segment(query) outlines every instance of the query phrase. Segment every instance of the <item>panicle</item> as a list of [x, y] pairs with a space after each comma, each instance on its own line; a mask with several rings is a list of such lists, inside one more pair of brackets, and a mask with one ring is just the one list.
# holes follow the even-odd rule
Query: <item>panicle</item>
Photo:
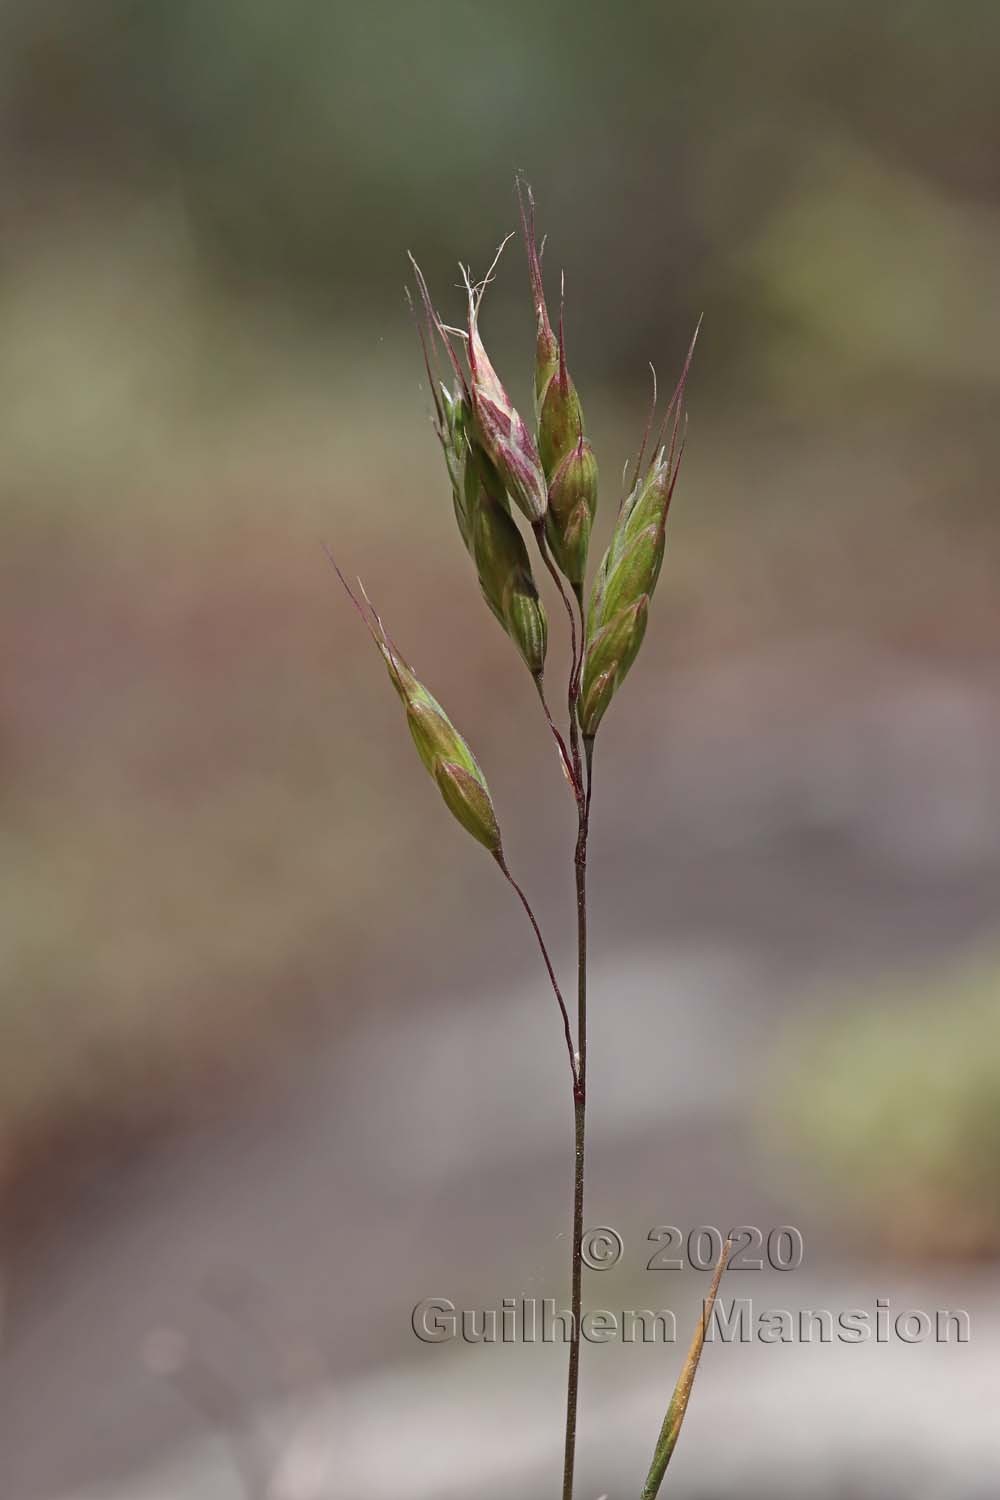
[[[453, 393], [433, 384], [437, 423], [451, 483], [455, 513], [463, 541], [473, 557], [483, 595], [540, 685], [547, 646], [547, 625], [523, 539], [511, 513], [510, 501], [527, 516], [540, 542], [572, 586], [581, 607], [591, 531], [597, 504], [598, 476], [596, 460], [585, 434], [582, 405], [567, 368], [562, 308], [555, 333], [545, 298], [531, 189], [519, 179], [518, 190], [536, 324], [535, 377], [537, 444], [514, 408], [485, 349], [478, 327], [481, 301], [494, 269], [475, 288], [463, 270], [468, 302], [465, 330], [447, 329], [434, 309], [423, 277], [413, 261], [429, 333], [439, 335], [458, 381]], [[610, 542], [594, 580], [586, 622], [576, 713], [585, 738], [590, 740], [636, 658], [646, 630], [650, 602], [658, 581], [664, 556], [666, 523], [684, 452], [684, 391], [698, 333], [696, 328], [679, 381], [665, 412], [648, 467], [643, 468], [652, 413], [628, 494], [621, 503]], [[464, 340], [466, 363], [459, 362], [451, 338]], [[428, 340], [420, 331], [429, 371]]]

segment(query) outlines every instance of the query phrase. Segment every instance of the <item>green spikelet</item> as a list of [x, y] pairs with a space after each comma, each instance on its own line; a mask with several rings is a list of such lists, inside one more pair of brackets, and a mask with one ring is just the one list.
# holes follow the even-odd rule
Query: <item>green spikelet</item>
[[617, 613], [609, 624], [603, 627], [589, 643], [585, 659], [579, 713], [581, 731], [586, 738], [593, 738], [602, 717], [637, 656], [645, 633], [648, 617], [649, 595], [643, 594], [636, 601]]
[[473, 553], [481, 586], [485, 599], [512, 639], [533, 677], [540, 679], [543, 672], [547, 646], [547, 621], [532, 574], [527, 549], [515, 522], [500, 502], [484, 488], [480, 491], [473, 531]]
[[549, 510], [546, 520], [546, 535], [557, 564], [577, 591], [583, 591], [592, 522], [597, 502], [597, 464], [590, 446], [582, 435], [557, 466], [549, 487]]
[[646, 474], [641, 473], [641, 452], [634, 486], [620, 507], [612, 538], [595, 577], [588, 613], [580, 711], [581, 728], [585, 738], [593, 738], [599, 722], [635, 660], [645, 634], [649, 604], [660, 575], [665, 547], [666, 522], [683, 455], [682, 408], [684, 388], [694, 346], [692, 342], [680, 381], [664, 417], [663, 427], [672, 421], [669, 444], [660, 444]]
[[455, 517], [464, 546], [471, 552], [475, 505], [478, 492], [478, 476], [469, 472], [466, 464], [468, 408], [461, 394], [453, 394], [442, 384], [437, 408], [439, 415], [436, 429], [443, 452], [451, 486]]
[[561, 322], [560, 325], [559, 361], [544, 390], [538, 416], [538, 448], [546, 478], [549, 483], [562, 460], [570, 453], [582, 436], [583, 428], [583, 411], [576, 389], [568, 373], [566, 365]]
[[435, 781], [448, 809], [462, 826], [481, 844], [497, 857], [503, 857], [500, 831], [486, 780], [468, 744], [451, 722], [441, 706], [420, 682], [388, 637], [377, 612], [366, 597], [367, 610], [356, 597], [334, 562], [338, 577], [368, 628], [385, 663], [391, 680], [404, 706], [409, 730], [420, 759]]

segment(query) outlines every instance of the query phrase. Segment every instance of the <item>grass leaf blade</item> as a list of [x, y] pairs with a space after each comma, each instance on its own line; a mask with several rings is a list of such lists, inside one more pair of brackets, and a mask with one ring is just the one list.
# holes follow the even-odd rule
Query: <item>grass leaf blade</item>
[[703, 1309], [664, 1419], [644, 1487], [641, 1493], [641, 1500], [655, 1500], [678, 1439], [701, 1356], [706, 1332], [721, 1281], [731, 1250], [731, 1240], [726, 1240], [714, 1272], [708, 1294], [703, 1302]]

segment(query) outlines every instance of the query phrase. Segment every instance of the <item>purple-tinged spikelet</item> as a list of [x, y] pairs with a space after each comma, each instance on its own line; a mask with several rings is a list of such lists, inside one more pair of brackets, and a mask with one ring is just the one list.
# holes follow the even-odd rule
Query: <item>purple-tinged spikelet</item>
[[529, 186], [522, 179], [518, 184], [522, 229], [526, 248], [536, 323], [535, 390], [539, 456], [548, 488], [548, 512], [546, 516], [546, 536], [556, 562], [578, 593], [582, 592], [592, 523], [597, 504], [597, 464], [592, 450], [585, 437], [582, 405], [567, 368], [563, 316], [560, 310], [558, 339], [553, 331], [545, 299], [540, 260], [535, 231], [533, 198]]
[[534, 527], [544, 520], [547, 505], [546, 484], [534, 438], [510, 400], [486, 352], [478, 329], [478, 317], [483, 287], [477, 292], [468, 285], [467, 352], [469, 368], [469, 387], [472, 411], [481, 445], [503, 481], [507, 494]]

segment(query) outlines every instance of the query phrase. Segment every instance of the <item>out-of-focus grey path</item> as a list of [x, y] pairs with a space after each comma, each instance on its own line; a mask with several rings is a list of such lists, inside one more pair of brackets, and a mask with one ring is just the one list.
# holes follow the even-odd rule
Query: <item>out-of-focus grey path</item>
[[[587, 1222], [618, 1227], [626, 1250], [616, 1269], [587, 1276], [590, 1305], [676, 1307], [683, 1341], [705, 1281], [696, 1272], [646, 1273], [652, 1224], [799, 1223], [807, 1260], [797, 1273], [746, 1275], [740, 1293], [769, 1306], [962, 1306], [972, 1313], [973, 1342], [962, 1346], [732, 1346], [709, 1350], [675, 1473], [680, 1493], [972, 1497], [994, 1493], [1000, 1455], [992, 1414], [999, 1280], [961, 1267], [907, 1268], [859, 1259], [759, 1150], [752, 1123], [762, 1113], [775, 1028], [792, 1006], [821, 1003], [824, 986], [942, 958], [995, 938], [1000, 900], [1000, 687], [983, 673], [938, 669], [818, 643], [672, 686], [652, 743], [617, 739], [595, 831], [592, 1159]], [[225, 1124], [191, 1134], [96, 1182], [58, 1238], [36, 1244], [12, 1266], [0, 1403], [1, 1500], [231, 1500], [238, 1464], [275, 1500], [553, 1494], [565, 1355], [560, 1348], [421, 1346], [409, 1328], [412, 1304], [434, 1294], [475, 1309], [523, 1295], [564, 1297], [569, 1127], [555, 1010], [536, 977], [450, 996], [411, 997]], [[586, 1351], [581, 1497], [634, 1493], [681, 1351], [615, 1345]], [[650, 763], [661, 767], [662, 794], [650, 797]]]

